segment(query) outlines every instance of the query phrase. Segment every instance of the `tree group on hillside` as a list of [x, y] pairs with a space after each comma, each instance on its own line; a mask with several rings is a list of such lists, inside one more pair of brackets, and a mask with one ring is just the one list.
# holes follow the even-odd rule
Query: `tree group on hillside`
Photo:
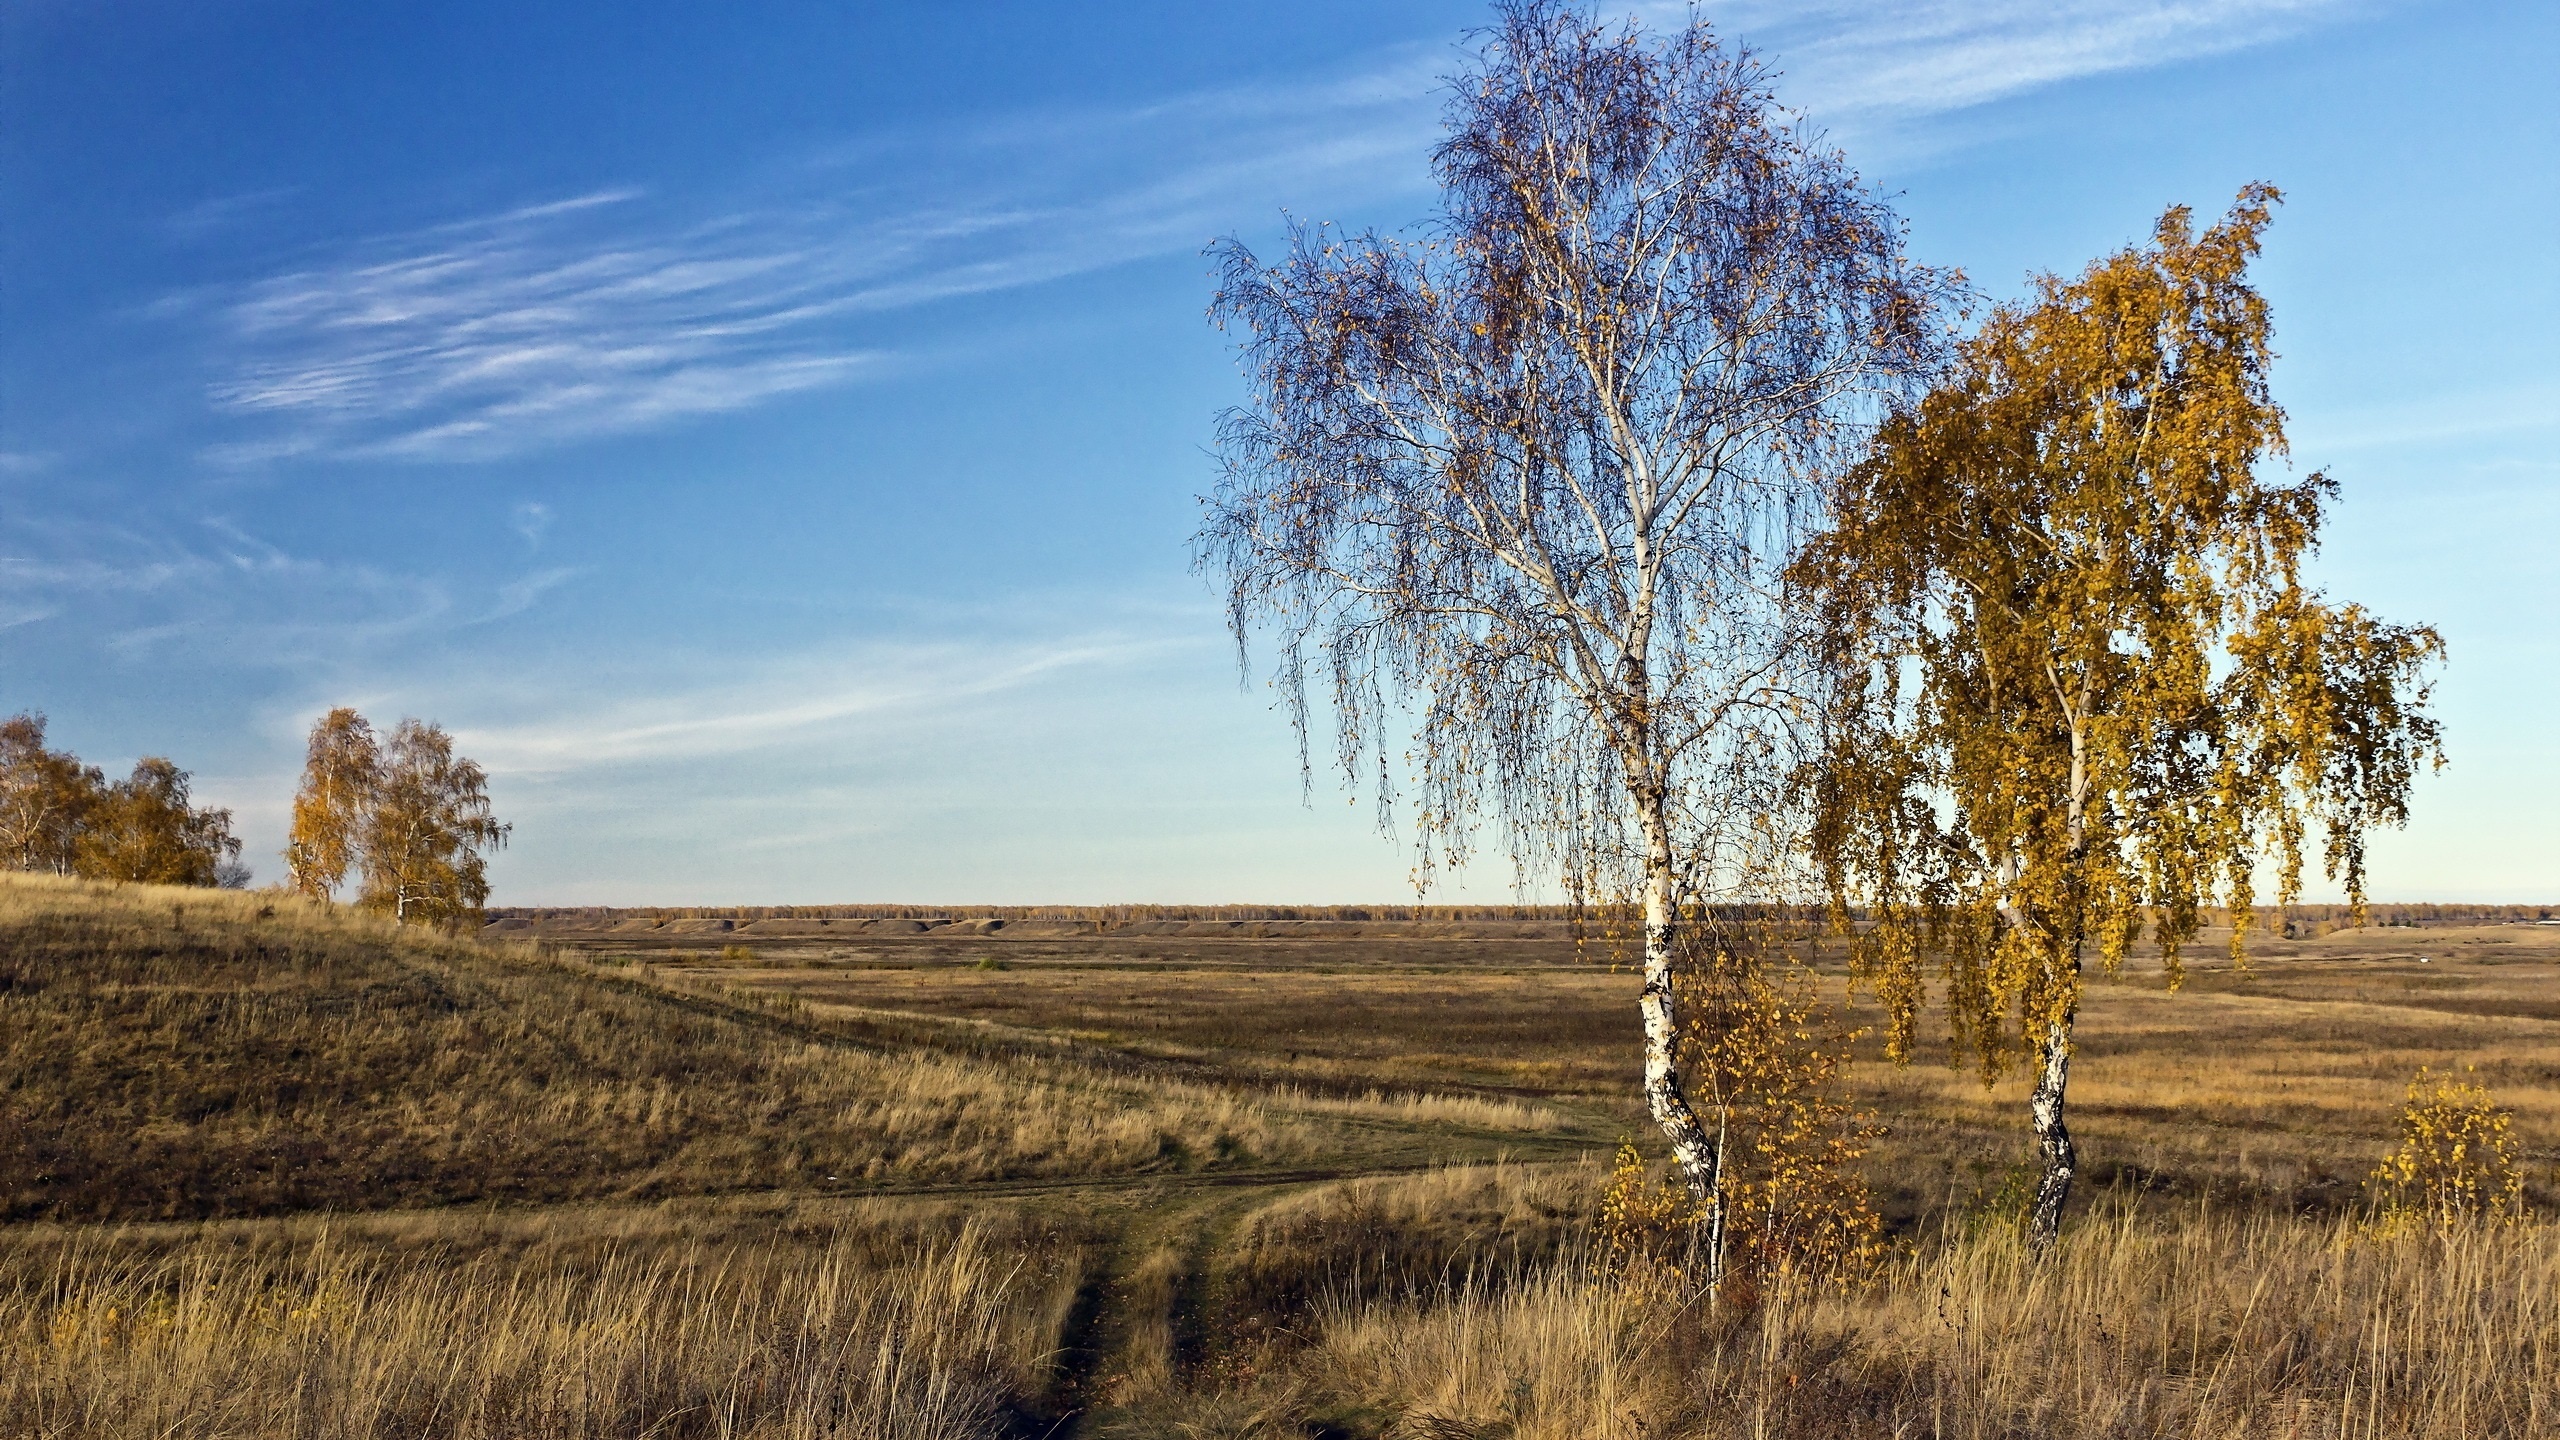
[[47, 749], [45, 716], [28, 711], [0, 723], [0, 864], [9, 869], [143, 883], [235, 887], [248, 882], [228, 810], [193, 805], [188, 773], [164, 757], [143, 757], [126, 779], [109, 783], [100, 769], [83, 764], [72, 752]]
[[293, 804], [291, 835], [286, 854], [291, 886], [314, 899], [329, 900], [354, 875], [359, 907], [389, 914], [403, 922], [441, 923], [463, 920], [481, 911], [489, 895], [484, 852], [504, 846], [511, 827], [496, 820], [487, 794], [485, 770], [455, 753], [450, 735], [435, 723], [403, 718], [384, 739], [357, 711], [341, 707], [324, 714], [311, 731], [303, 777]]

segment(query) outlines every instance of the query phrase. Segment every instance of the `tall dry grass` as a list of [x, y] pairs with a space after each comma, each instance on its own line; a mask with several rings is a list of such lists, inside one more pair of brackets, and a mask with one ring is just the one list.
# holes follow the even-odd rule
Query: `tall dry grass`
[[1818, 1355], [1834, 1336], [1853, 1337], [1870, 1376], [1891, 1379], [1903, 1414], [1961, 1412], [1950, 1436], [2167, 1434], [2389, 1435], [2419, 1440], [2560, 1434], [2560, 1229], [2549, 1225], [2479, 1227], [2444, 1236], [2378, 1233], [2351, 1218], [2309, 1223], [2276, 1216], [2179, 1216], [2148, 1225], [2130, 1210], [2087, 1223], [2051, 1264], [2039, 1264], [2006, 1232], [1954, 1246], [1905, 1267], [1885, 1289], [1886, 1305], [1831, 1297], [1777, 1317], [1792, 1342], [1775, 1353], [1784, 1359]]
[[614, 1247], [592, 1256], [485, 1253], [444, 1263], [312, 1245], [282, 1264], [210, 1243], [155, 1255], [76, 1245], [0, 1287], [0, 1434], [109, 1440], [250, 1436], [328, 1439], [730, 1437], [892, 1440], [1006, 1435], [1013, 1411], [1042, 1388], [1065, 1304], [1057, 1279], [1025, 1274], [965, 1229], [953, 1240], [886, 1261], [854, 1241], [808, 1251], [782, 1246], [718, 1250]]
[[2440, 1440], [2560, 1436], [2560, 1226], [2481, 1226], [2445, 1237], [2379, 1233], [2350, 1221], [2198, 1214], [2146, 1219], [2129, 1209], [2079, 1225], [2049, 1263], [2037, 1263], [2007, 1231], [1950, 1240], [1895, 1264], [1871, 1285], [1848, 1293], [1775, 1292], [1758, 1315], [1739, 1320], [1647, 1303], [1557, 1265], [1510, 1286], [1471, 1285], [1445, 1297], [1350, 1306], [1328, 1317], [1291, 1380], [1314, 1409], [1392, 1418], [1400, 1434], [1436, 1440], [1923, 1436], [1954, 1440], [2081, 1440], [2182, 1436]]
[[1594, 1164], [1528, 1165], [1498, 1164], [1448, 1166], [1412, 1176], [1368, 1178], [1316, 1186], [1260, 1203], [1235, 1218], [1206, 1257], [1200, 1292], [1203, 1373], [1256, 1373], [1286, 1356], [1324, 1313], [1379, 1299], [1442, 1294], [1530, 1273], [1567, 1251], [1589, 1220], [1604, 1172]]
[[[56, 1437], [983, 1436], [1042, 1432], [1041, 1397], [1073, 1393], [1088, 1437], [1277, 1440], [1314, 1434], [1396, 1440], [1738, 1440], [1742, 1437], [2117, 1440], [2172, 1436], [2543, 1440], [2560, 1435], [2560, 1225], [2519, 1223], [2430, 1236], [2330, 1220], [2116, 1208], [2082, 1219], [2041, 1263], [1998, 1224], [1950, 1233], [1847, 1292], [1772, 1285], [1755, 1313], [1719, 1315], [1602, 1283], [1575, 1244], [1598, 1178], [1595, 1166], [1485, 1166], [1313, 1187], [1264, 1200], [1195, 1200], [1109, 1273], [1086, 1271], [1099, 1252], [1024, 1212], [992, 1231], [960, 1206], [875, 1203], [824, 1220], [806, 1204], [767, 1215], [723, 1208], [254, 1222], [124, 1233], [38, 1227], [0, 1243], [0, 1434]], [[1106, 1280], [1120, 1340], [1079, 1388], [1052, 1363], [1096, 1274]]]
[[1588, 1225], [1607, 1172], [1595, 1162], [1535, 1165], [1501, 1163], [1444, 1167], [1412, 1176], [1367, 1178], [1317, 1186], [1271, 1200], [1241, 1217], [1219, 1255], [1226, 1292], [1244, 1308], [1272, 1313], [1294, 1324], [1321, 1302], [1338, 1308], [1349, 1300], [1433, 1293], [1483, 1277], [1525, 1273], [1562, 1254]]

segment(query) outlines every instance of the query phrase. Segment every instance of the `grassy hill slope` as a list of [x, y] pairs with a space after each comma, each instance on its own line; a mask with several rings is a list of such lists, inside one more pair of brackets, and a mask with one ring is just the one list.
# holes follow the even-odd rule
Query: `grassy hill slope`
[[452, 939], [269, 895], [0, 876], [0, 1220], [182, 1219], [477, 1202], [532, 1202], [779, 1187], [843, 1191], [887, 1184], [1165, 1171], [1297, 1161], [1336, 1149], [1344, 1135], [1329, 1118], [1214, 1089], [1138, 1085], [1062, 1066], [868, 1050], [752, 1006], [674, 993], [533, 948]]

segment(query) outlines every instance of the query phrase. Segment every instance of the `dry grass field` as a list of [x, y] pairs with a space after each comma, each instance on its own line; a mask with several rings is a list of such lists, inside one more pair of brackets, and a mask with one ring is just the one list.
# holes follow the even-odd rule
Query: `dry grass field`
[[[1334, 940], [1154, 936], [1012, 939], [977, 936], [758, 936], [707, 949], [703, 933], [561, 932], [553, 940], [605, 961], [648, 966], [667, 983], [784, 998], [810, 1015], [944, 1045], [969, 1043], [1078, 1054], [1095, 1063], [1355, 1094], [1426, 1091], [1511, 1096], [1637, 1134], [1636, 976], [1601, 941], [1405, 938], [1378, 927]], [[2137, 953], [2119, 981], [2092, 980], [2072, 1087], [2073, 1121], [2095, 1189], [2114, 1187], [2319, 1213], [2347, 1207], [2391, 1135], [2394, 1110], [2417, 1067], [2468, 1068], [2514, 1109], [2537, 1200], [2560, 1204], [2560, 925], [2488, 923], [2351, 929], [2299, 940], [2253, 936], [2248, 971], [2229, 967], [2226, 932], [2210, 932], [2189, 956], [2185, 987], [2167, 993], [2154, 956]], [[1887, 1065], [1871, 1032], [1852, 1071], [1859, 1095], [1889, 1127], [1871, 1176], [1909, 1223], [1999, 1182], [2023, 1157], [2023, 1077], [1987, 1088], [1930, 1042], [1910, 1067]], [[1819, 947], [1806, 956], [1835, 1002], [1848, 994], [1837, 952]], [[1872, 1032], [1882, 1017], [1861, 997], [1845, 1014]]]
[[1551, 922], [1495, 916], [1381, 923], [1028, 920], [1000, 926], [577, 918], [450, 940], [268, 897], [3, 879], [0, 898], [0, 1436], [338, 1436], [1497, 1437], [2560, 1436], [2560, 1233], [2546, 1219], [2440, 1239], [2368, 1225], [2358, 1199], [2416, 1067], [2469, 1068], [2513, 1109], [2534, 1207], [2560, 1203], [2560, 927], [2508, 923], [2381, 928], [2261, 942], [2245, 975], [2209, 959], [2171, 996], [2147, 962], [2091, 993], [2072, 1098], [2089, 1182], [2051, 1262], [2029, 1261], [2002, 1220], [2024, 1150], [2018, 1085], [1860, 1052], [1851, 1080], [1888, 1131], [1867, 1162], [1895, 1239], [1883, 1271], [1850, 1289], [1775, 1288], [1756, 1311], [1719, 1313], [1598, 1283], [1584, 1247], [1610, 1149], [1634, 1134], [1634, 977]]

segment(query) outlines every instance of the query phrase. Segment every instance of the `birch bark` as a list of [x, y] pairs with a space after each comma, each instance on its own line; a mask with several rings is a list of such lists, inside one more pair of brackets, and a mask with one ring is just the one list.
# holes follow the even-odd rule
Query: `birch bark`
[[2044, 1168], [2029, 1212], [2027, 1231], [2031, 1245], [2038, 1250], [2049, 1248], [2056, 1238], [2076, 1170], [2076, 1151], [2065, 1120], [2065, 1099], [2072, 1040], [2072, 1017], [2068, 1015], [2050, 1024], [2042, 1043], [2039, 1079], [2030, 1096], [2030, 1118]]
[[1643, 904], [1643, 981], [1640, 1004], [1644, 1042], [1644, 1093], [1649, 1113], [1664, 1134], [1698, 1206], [1707, 1233], [1703, 1239], [1710, 1289], [1720, 1282], [1724, 1212], [1720, 1147], [1709, 1135], [1683, 1090], [1678, 1060], [1680, 1021], [1674, 969], [1679, 939], [1675, 867], [1669, 827], [1659, 793], [1639, 797], [1647, 843]]
[[[2066, 1123], [2066, 1095], [2084, 947], [2081, 916], [2073, 914], [2064, 933], [2046, 938], [2046, 963], [2062, 963], [2065, 972], [2057, 977], [2066, 995], [2057, 1014], [2050, 1018], [2039, 1046], [2040, 1071], [2029, 1101], [2030, 1123], [2044, 1167], [2028, 1217], [2027, 1233], [2031, 1246], [2041, 1252], [2055, 1242], [2076, 1170], [2076, 1151]], [[2074, 869], [2087, 863], [2089, 842], [2088, 809], [2092, 782], [2087, 728], [2093, 688], [2092, 677], [2084, 671], [2076, 702], [2055, 683], [2070, 725], [2070, 763], [2067, 798], [2067, 854]]]

